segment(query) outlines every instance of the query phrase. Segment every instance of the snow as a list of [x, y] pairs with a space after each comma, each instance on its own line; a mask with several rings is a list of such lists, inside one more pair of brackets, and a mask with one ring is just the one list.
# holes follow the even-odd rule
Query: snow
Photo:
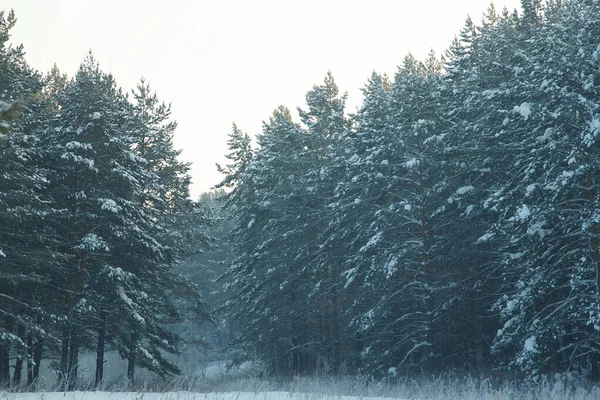
[[368, 243], [360, 248], [359, 252], [364, 252], [379, 242], [382, 238], [382, 232], [379, 232], [373, 236], [368, 242]]
[[[145, 320], [138, 312], [133, 309], [134, 308], [134, 304], [132, 300], [127, 295], [124, 290], [122, 286], [118, 286], [117, 289], [118, 294], [121, 299], [122, 299], [124, 303], [128, 305], [132, 314], [133, 318], [141, 324], [145, 324]], [[151, 357], [150, 354], [149, 357]]]
[[532, 337], [527, 338], [524, 343], [524, 351], [529, 352], [537, 352], [536, 343], [536, 337], [534, 336], [530, 336]]
[[566, 178], [570, 178], [574, 176], [574, 172], [572, 171], [563, 171], [562, 174], [563, 177]]
[[552, 230], [544, 229], [545, 221], [538, 221], [540, 222], [533, 223], [527, 230], [527, 234], [532, 236], [535, 235], [542, 239], [548, 234], [552, 232], [550, 231]]
[[119, 210], [119, 208], [114, 200], [110, 199], [98, 199], [101, 204], [101, 209], [109, 211], [113, 213], [117, 213]]
[[77, 249], [94, 251], [99, 250], [109, 251], [108, 247], [104, 240], [94, 233], [89, 233], [82, 238], [80, 244], [76, 246]]
[[71, 160], [77, 163], [85, 164], [87, 165], [89, 169], [94, 170], [95, 168], [95, 164], [93, 159], [90, 159], [82, 157], [78, 155], [76, 155], [70, 152], [69, 152], [62, 154], [61, 158], [67, 160]]
[[4, 112], [8, 110], [12, 107], [12, 103], [10, 103], [0, 100], [0, 113]]
[[354, 281], [356, 277], [356, 273], [358, 270], [358, 268], [354, 267], [344, 272], [343, 275], [345, 277], [346, 281], [344, 288], [345, 289]]
[[506, 311], [511, 312], [514, 310], [516, 303], [516, 301], [515, 300], [511, 300], [507, 303], [506, 307]]
[[349, 160], [350, 163], [356, 163], [360, 161], [360, 157], [356, 154], [354, 154]]
[[538, 136], [536, 139], [540, 142], [543, 142], [550, 138], [554, 133], [554, 129], [552, 128], [547, 128], [542, 136]]
[[526, 193], [529, 194], [534, 191], [537, 185], [535, 184], [531, 184], [526, 187]]
[[600, 60], [600, 43], [597, 48], [592, 54], [593, 59], [596, 60]]
[[523, 252], [516, 252], [518, 253], [513, 253], [509, 254], [510, 259], [512, 260], [516, 260], [521, 258], [525, 255], [524, 254]]
[[476, 240], [478, 241], [475, 242], [476, 244], [480, 243], [484, 243], [489, 241], [494, 235], [493, 233], [486, 233]]
[[519, 75], [523, 70], [523, 68], [521, 67], [516, 66], [514, 67], [513, 68], [513, 72], [514, 70], [515, 77]]
[[517, 218], [521, 220], [526, 220], [531, 214], [531, 212], [527, 205], [523, 204], [517, 211]]
[[398, 259], [397, 257], [394, 257], [388, 261], [385, 266], [384, 269], [386, 273], [386, 279], [388, 279], [393, 276], [397, 269]]
[[[135, 400], [139, 399], [150, 400], [279, 400], [284, 399], [288, 400], [325, 399], [348, 400], [392, 400], [392, 398], [353, 396], [346, 396], [304, 393], [298, 392], [269, 391], [259, 392], [235, 392], [201, 393], [185, 391], [169, 392], [162, 393], [158, 392], [106, 392], [98, 391], [90, 392], [77, 391], [73, 392], [55, 392], [33, 393], [11, 393], [9, 397], [12, 400], [38, 400], [42, 399], [47, 400]], [[4, 398], [4, 393], [0, 391], [0, 398]]]
[[460, 188], [455, 192], [459, 195], [462, 195], [467, 193], [475, 189], [474, 188], [473, 186], [465, 186]]
[[121, 280], [126, 279], [129, 275], [130, 273], [123, 271], [123, 269], [119, 267], [113, 267], [109, 265], [106, 265], [103, 270], [107, 277], [111, 278], [115, 278]]
[[126, 295], [124, 290], [122, 286], [118, 286], [117, 289], [117, 291], [119, 295], [124, 302], [125, 303], [130, 306], [134, 305], [133, 304], [132, 300]]
[[325, 168], [323, 167], [321, 167], [319, 174], [319, 175], [321, 179], [325, 179], [326, 175], [327, 177], [327, 172]]
[[513, 109], [514, 112], [519, 114], [526, 120], [528, 119], [531, 114], [531, 106], [528, 102], [524, 102], [519, 106], [515, 106]]
[[589, 126], [592, 132], [593, 136], [598, 136], [596, 135], [600, 134], [600, 118], [596, 117], [589, 122]]
[[409, 168], [413, 168], [419, 165], [419, 162], [416, 158], [412, 158], [412, 159], [406, 162], [406, 167]]
[[156, 367], [160, 366], [159, 365], [158, 361], [143, 347], [138, 345], [137, 348], [146, 359], [151, 360], [152, 365]]
[[484, 90], [482, 93], [482, 95], [486, 97], [487, 99], [491, 99], [496, 95], [498, 91], [496, 90], [491, 90], [487, 89], [489, 90]]
[[76, 141], [72, 141], [67, 143], [66, 143], [65, 147], [69, 150], [78, 149], [90, 150], [92, 149], [92, 145], [88, 143], [83, 143]]

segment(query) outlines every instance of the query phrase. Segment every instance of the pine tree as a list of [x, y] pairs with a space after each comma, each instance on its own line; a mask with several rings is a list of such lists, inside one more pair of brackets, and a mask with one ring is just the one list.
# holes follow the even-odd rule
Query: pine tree
[[17, 21], [12, 11], [5, 16], [5, 12], [0, 12], [0, 107], [0, 224], [0, 267], [2, 277], [0, 287], [0, 386], [8, 385], [11, 379], [9, 359], [15, 357], [15, 362], [12, 383], [17, 386], [21, 384], [21, 372], [26, 359], [29, 371], [28, 384], [32, 384], [39, 370], [33, 371], [31, 360], [35, 358], [38, 362], [42, 354], [40, 344], [51, 333], [41, 326], [43, 318], [49, 319], [51, 298], [46, 279], [52, 273], [51, 264], [52, 253], [45, 251], [48, 244], [45, 228], [45, 214], [48, 210], [48, 205], [40, 194], [47, 183], [47, 173], [38, 165], [43, 153], [38, 130], [45, 121], [46, 106], [39, 102], [39, 95], [43, 87], [40, 75], [25, 63], [23, 46], [12, 47], [8, 45], [11, 30]]
[[305, 136], [301, 129], [292, 121], [290, 111], [284, 107], [279, 107], [263, 128], [263, 132], [258, 138], [260, 149], [253, 156], [252, 161], [231, 195], [231, 200], [236, 216], [236, 226], [233, 231], [236, 257], [230, 270], [226, 273], [233, 296], [228, 306], [233, 320], [240, 328], [240, 334], [233, 342], [245, 352], [237, 361], [242, 361], [251, 354], [258, 354], [261, 360], [265, 362], [267, 370], [279, 375], [287, 375], [293, 372], [291, 350], [298, 347], [293, 343], [294, 327], [310, 322], [303, 313], [299, 313], [299, 307], [302, 303], [303, 268], [295, 257], [298, 251], [296, 247], [304, 240], [301, 205], [297, 203], [302, 183], [295, 174], [298, 170], [297, 159], [305, 146]]
[[224, 175], [224, 179], [219, 184], [214, 187], [221, 188], [225, 187], [230, 188], [234, 188], [240, 179], [240, 175], [244, 173], [247, 169], [252, 157], [251, 140], [247, 133], [242, 132], [234, 122], [227, 144], [228, 144], [229, 153], [225, 156], [232, 162], [223, 167], [217, 163], [217, 170]]
[[[573, 2], [549, 15], [549, 20], [534, 33], [524, 30], [531, 40], [523, 55], [526, 59], [524, 79], [510, 88], [522, 98], [515, 102], [506, 124], [518, 137], [520, 157], [512, 162], [519, 170], [517, 178], [509, 181], [500, 204], [505, 207], [506, 216], [501, 227], [506, 234], [506, 251], [514, 259], [506, 260], [508, 281], [513, 282], [512, 291], [497, 302], [504, 324], [495, 341], [495, 350], [510, 354], [510, 365], [516, 370], [532, 376], [551, 371], [591, 367], [591, 375], [599, 377], [598, 350], [591, 327], [595, 324], [592, 310], [597, 308], [597, 262], [598, 258], [596, 216], [597, 166], [591, 154], [595, 146], [598, 95], [593, 82], [597, 82], [597, 42], [583, 39], [598, 32], [598, 5]], [[569, 34], [559, 26], [569, 26]]]
[[[346, 344], [343, 329], [346, 324], [343, 314], [346, 304], [341, 288], [342, 261], [344, 254], [342, 249], [329, 243], [326, 252], [324, 246], [329, 240], [326, 230], [328, 221], [332, 218], [328, 205], [332, 203], [336, 194], [336, 184], [344, 173], [343, 159], [345, 155], [342, 146], [346, 141], [350, 127], [350, 122], [345, 114], [345, 105], [347, 94], [341, 94], [331, 72], [328, 72], [322, 84], [314, 86], [306, 95], [306, 110], [298, 109], [300, 117], [307, 130], [307, 139], [306, 150], [301, 155], [300, 171], [305, 171], [299, 178], [308, 191], [301, 196], [305, 199], [299, 212], [304, 224], [304, 233], [305, 239], [297, 250], [296, 260], [303, 260], [309, 279], [311, 314], [311, 319], [318, 322], [317, 328], [322, 336], [315, 339], [321, 348], [316, 349], [322, 358], [321, 362], [334, 371], [339, 369], [344, 362], [342, 355], [345, 350]], [[298, 337], [296, 341], [308, 340]]]
[[395, 150], [390, 145], [389, 139], [392, 127], [390, 115], [391, 84], [386, 76], [373, 73], [363, 91], [364, 97], [363, 105], [356, 116], [356, 132], [348, 138], [342, 160], [336, 161], [344, 165], [344, 174], [338, 182], [332, 202], [326, 206], [332, 209], [325, 235], [324, 248], [340, 257], [342, 272], [338, 279], [343, 287], [343, 292], [346, 298], [351, 300], [346, 305], [348, 309], [343, 319], [348, 337], [344, 341], [354, 346], [345, 348], [347, 366], [369, 372], [362, 362], [368, 351], [361, 353], [368, 345], [369, 339], [365, 337], [365, 325], [359, 325], [357, 316], [372, 307], [376, 294], [373, 266], [364, 246], [372, 237], [373, 217], [392, 196], [391, 189], [395, 174], [388, 161]]
[[201, 306], [195, 287], [172, 273], [172, 263], [182, 242], [174, 243], [171, 223], [181, 210], [177, 204], [187, 202], [187, 166], [176, 161], [177, 153], [171, 146], [173, 124], [161, 125], [168, 116], [166, 107], [151, 108], [157, 103], [151, 98], [146, 104], [145, 114], [131, 105], [110, 76], [102, 72], [91, 54], [81, 66], [75, 78], [57, 97], [58, 112], [46, 138], [52, 144], [51, 155], [46, 162], [53, 171], [52, 197], [55, 205], [56, 237], [61, 239], [58, 250], [66, 261], [60, 266], [65, 282], [55, 284], [65, 286], [64, 313], [68, 318], [63, 330], [60, 376], [63, 385], [71, 389], [77, 385], [78, 352], [81, 346], [92, 347], [84, 341], [84, 328], [91, 327], [97, 334], [98, 371], [97, 385], [102, 378], [104, 341], [110, 336], [121, 353], [129, 361], [128, 376], [133, 385], [135, 364], [164, 375], [180, 372], [177, 367], [163, 357], [162, 351], [177, 352], [177, 338], [161, 324], [179, 318], [173, 296], [190, 296]]

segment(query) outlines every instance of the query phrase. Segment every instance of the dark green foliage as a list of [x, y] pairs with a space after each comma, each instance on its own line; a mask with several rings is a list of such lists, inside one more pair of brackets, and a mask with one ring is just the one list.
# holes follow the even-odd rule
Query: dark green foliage
[[64, 389], [75, 389], [78, 384], [78, 360], [81, 349], [97, 350], [96, 386], [101, 384], [104, 352], [108, 347], [116, 348], [129, 363], [128, 378], [133, 386], [136, 365], [164, 377], [179, 373], [179, 368], [165, 357], [165, 353], [178, 353], [180, 338], [167, 327], [183, 319], [180, 310], [183, 306], [197, 318], [211, 320], [207, 307], [199, 294], [197, 286], [173, 271], [175, 261], [207, 247], [209, 240], [203, 228], [211, 223], [211, 216], [189, 199], [189, 165], [178, 161], [172, 140], [177, 124], [170, 120], [170, 107], [160, 102], [142, 79], [131, 103], [112, 76], [101, 71], [90, 52], [73, 79], [69, 79], [55, 66], [45, 78], [37, 74], [24, 62], [22, 46], [11, 48], [7, 43], [15, 18], [12, 12], [7, 17], [0, 15], [0, 215], [0, 385], [23, 385], [21, 370], [27, 365], [27, 385], [37, 380], [41, 358], [58, 359], [59, 382]]
[[[309, 91], [298, 124], [287, 107], [277, 107], [251, 147], [250, 136], [234, 125], [228, 141], [227, 165], [216, 167], [224, 174], [218, 199], [189, 200], [190, 166], [177, 160], [170, 106], [161, 102], [143, 78], [129, 99], [89, 54], [72, 80], [55, 68], [42, 77], [26, 64], [21, 47], [8, 46], [9, 32], [15, 23], [14, 13], [0, 16], [0, 385], [22, 385], [21, 368], [27, 363], [28, 384], [34, 383], [41, 358], [55, 358], [63, 389], [77, 388], [79, 349], [97, 351], [96, 385], [102, 385], [104, 353], [108, 345], [128, 360], [128, 378], [133, 387], [137, 366], [166, 377], [181, 372], [164, 354], [179, 354], [182, 334], [189, 345], [219, 343], [230, 337], [232, 361], [260, 360], [270, 374], [285, 377], [322, 372], [349, 373], [378, 378], [456, 371], [481, 374], [500, 368], [531, 380], [547, 374], [578, 374], [600, 380], [600, 275], [598, 138], [600, 134], [600, 7], [595, 0], [548, 1], [522, 0], [522, 14], [489, 6], [478, 26], [470, 17], [440, 61], [432, 51], [424, 62], [406, 55], [393, 79], [373, 72], [363, 90], [364, 100], [356, 115], [350, 115], [331, 73]], [[208, 331], [213, 319], [197, 287], [208, 293], [208, 303], [219, 310], [217, 325], [206, 341], [194, 330]], [[182, 257], [189, 259], [177, 271], [193, 277], [194, 284], [173, 270]]]
[[[227, 276], [233, 296], [229, 304], [241, 331], [234, 344], [245, 350], [246, 357], [260, 359], [276, 374], [306, 374], [321, 366], [374, 376], [455, 371], [482, 372], [501, 367], [533, 380], [546, 373], [582, 373], [600, 380], [600, 341], [599, 324], [600, 251], [598, 239], [597, 137], [600, 130], [599, 68], [600, 56], [600, 12], [596, 1], [547, 2], [523, 1], [523, 15], [489, 6], [479, 27], [469, 18], [440, 63], [432, 53], [423, 63], [407, 55], [393, 82], [374, 72], [365, 88], [363, 105], [355, 116], [347, 117], [331, 75], [307, 94], [308, 111], [299, 110], [303, 126], [295, 125], [286, 109], [279, 108], [264, 129], [253, 158], [244, 158], [242, 174], [236, 174], [230, 199], [236, 205], [233, 264]], [[238, 141], [230, 141], [232, 165], [242, 165]]]

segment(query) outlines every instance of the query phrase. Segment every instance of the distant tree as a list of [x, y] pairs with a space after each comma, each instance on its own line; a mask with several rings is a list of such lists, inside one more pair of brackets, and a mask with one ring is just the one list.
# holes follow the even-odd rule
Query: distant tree
[[251, 140], [247, 133], [242, 132], [234, 122], [234, 124], [227, 143], [229, 152], [226, 157], [232, 162], [223, 167], [217, 163], [217, 171], [224, 175], [223, 181], [216, 185], [216, 188], [221, 188], [225, 187], [229, 188], [233, 188], [240, 179], [240, 177], [247, 169], [252, 157]]

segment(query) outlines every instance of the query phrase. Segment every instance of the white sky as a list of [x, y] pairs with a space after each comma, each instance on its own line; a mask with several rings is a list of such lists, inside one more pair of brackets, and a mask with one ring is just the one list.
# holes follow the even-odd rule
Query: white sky
[[[293, 110], [304, 105], [304, 95], [315, 84], [321, 83], [327, 71], [331, 69], [341, 90], [349, 93], [348, 109], [353, 112], [361, 100], [360, 90], [373, 70], [393, 74], [407, 52], [411, 51], [419, 58], [424, 58], [431, 47], [441, 54], [461, 28], [468, 14], [478, 23], [490, 3], [486, 0], [118, 0], [0, 0], [0, 10], [14, 8], [18, 21], [12, 32], [12, 43], [24, 45], [28, 62], [39, 71], [48, 71], [55, 62], [62, 71], [72, 76], [90, 48], [105, 72], [111, 72], [125, 90], [132, 89], [143, 75], [163, 100], [172, 103], [174, 119], [180, 122], [174, 144], [183, 150], [183, 160], [194, 162], [192, 194], [194, 198], [221, 180], [213, 164], [224, 161], [227, 135], [233, 121], [250, 134], [259, 133], [262, 123], [278, 105], [285, 104]], [[498, 12], [506, 5], [510, 10], [519, 7], [520, 0], [495, 0]]]

